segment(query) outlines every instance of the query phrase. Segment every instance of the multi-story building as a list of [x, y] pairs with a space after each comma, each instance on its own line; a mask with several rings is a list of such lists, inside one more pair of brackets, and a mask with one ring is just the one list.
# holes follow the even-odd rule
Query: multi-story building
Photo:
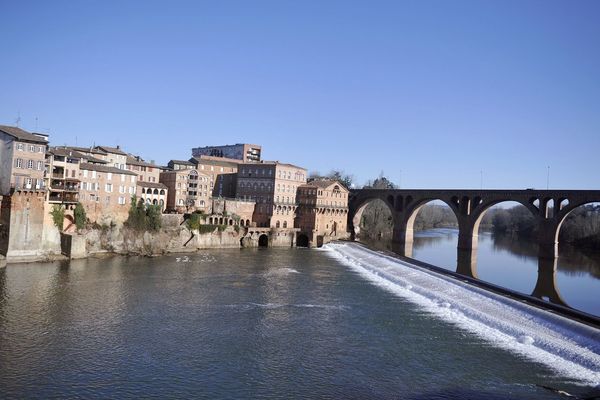
[[[164, 184], [167, 188], [167, 192], [166, 211], [181, 213], [197, 211], [210, 212], [210, 176], [203, 173], [199, 173], [194, 167], [162, 171], [160, 175], [160, 183]], [[175, 165], [171, 161], [169, 165]]]
[[297, 199], [298, 207], [295, 225], [300, 231], [297, 241], [297, 245], [308, 246], [319, 246], [331, 240], [348, 237], [347, 229], [348, 205], [348, 190], [338, 180], [314, 180], [297, 187]]
[[126, 159], [126, 169], [138, 173], [138, 182], [158, 183], [160, 175], [162, 168], [158, 166], [153, 163], [146, 162], [139, 156], [128, 155]]
[[201, 155], [193, 157], [189, 160], [200, 173], [204, 173], [210, 177], [210, 192], [212, 197], [234, 198], [236, 195], [237, 175], [238, 167], [242, 162], [240, 160], [222, 157], [217, 157]]
[[192, 148], [192, 157], [209, 156], [223, 158], [235, 159], [245, 163], [254, 162], [261, 162], [261, 146], [252, 144], [236, 144], [232, 145], [212, 146]]
[[94, 149], [100, 152], [106, 153], [99, 157], [108, 162], [108, 165], [112, 166], [118, 169], [126, 169], [127, 160], [128, 154], [121, 149], [119, 145], [115, 147], [105, 146], [95, 146]]
[[239, 166], [237, 184], [237, 197], [243, 200], [252, 200], [256, 202], [253, 220], [259, 227], [286, 228], [294, 228], [294, 220], [296, 208], [296, 191], [299, 186], [306, 183], [307, 175], [306, 169], [290, 164], [264, 161], [260, 163], [245, 163]]
[[0, 126], [0, 195], [8, 195], [13, 189], [26, 190], [45, 190], [44, 178], [45, 164], [45, 156], [49, 136], [35, 133], [31, 133], [17, 127], [5, 126]]
[[74, 204], [78, 202], [80, 181], [79, 176], [80, 171], [79, 166], [84, 156], [80, 153], [70, 149], [58, 147], [50, 147], [47, 152], [46, 157], [46, 178], [47, 194], [46, 201], [50, 203], [70, 204]]
[[167, 205], [168, 193], [168, 187], [164, 184], [159, 182], [155, 182], [137, 181], [137, 191], [136, 198], [141, 199], [147, 204], [160, 205], [161, 209], [161, 213], [165, 211]]
[[127, 219], [132, 197], [136, 193], [137, 177], [137, 173], [127, 170], [105, 165], [90, 163], [82, 163], [79, 165], [80, 171], [80, 189], [79, 200], [85, 208], [88, 219], [100, 223], [119, 222], [123, 222]]

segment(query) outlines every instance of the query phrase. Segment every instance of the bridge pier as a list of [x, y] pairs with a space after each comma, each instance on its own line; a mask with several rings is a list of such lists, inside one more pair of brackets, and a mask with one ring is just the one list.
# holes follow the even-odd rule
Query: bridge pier
[[538, 274], [535, 287], [531, 295], [534, 297], [541, 299], [548, 299], [551, 303], [568, 306], [560, 294], [556, 281], [557, 259], [555, 258], [540, 258], [538, 260]]
[[402, 256], [412, 258], [413, 250], [413, 228], [407, 228], [405, 224], [403, 224], [396, 222], [394, 225], [392, 239], [392, 250], [396, 253]]
[[462, 275], [473, 278], [478, 278], [477, 273], [477, 249], [467, 249], [467, 250], [459, 248], [457, 254], [457, 267], [456, 272]]
[[558, 257], [558, 232], [561, 221], [557, 221], [553, 218], [549, 219], [542, 215], [538, 218], [538, 257], [540, 258], [553, 259]]

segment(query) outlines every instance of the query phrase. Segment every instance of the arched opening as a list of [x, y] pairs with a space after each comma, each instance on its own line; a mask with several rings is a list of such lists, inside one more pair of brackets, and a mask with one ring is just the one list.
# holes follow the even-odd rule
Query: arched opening
[[[481, 211], [475, 224], [473, 235], [477, 235], [476, 262], [477, 277], [482, 280], [502, 286], [529, 295], [535, 286], [538, 274], [537, 222], [532, 210], [520, 203], [513, 201], [505, 201], [487, 205]], [[533, 202], [529, 202], [529, 207], [533, 206]]]
[[287, 228], [288, 224], [287, 225], [287, 221], [283, 221], [283, 228]]
[[407, 239], [410, 239], [411, 231], [413, 237], [412, 254], [406, 254], [413, 258], [445, 268], [454, 271], [458, 268], [456, 263], [457, 257], [458, 237], [459, 233], [458, 226], [458, 221], [455, 213], [451, 207], [441, 200], [432, 199], [424, 201], [415, 207], [407, 222]]
[[245, 223], [243, 219], [241, 219], [240, 222], [240, 226], [244, 227], [244, 223]]
[[262, 234], [259, 236], [258, 245], [260, 247], [268, 247], [268, 241], [269, 243], [268, 237], [266, 234]]
[[600, 308], [600, 282], [600, 203], [588, 203], [569, 208], [568, 200], [559, 201], [559, 206], [567, 212], [563, 217], [557, 233], [557, 239], [559, 244], [558, 255], [554, 275], [555, 283], [564, 302], [573, 308], [599, 316]]
[[158, 189], [154, 189], [153, 192], [154, 195], [158, 195], [159, 193]]
[[160, 195], [165, 195], [165, 190], [163, 189], [160, 190]]
[[[389, 205], [381, 199], [370, 199], [360, 206], [352, 218], [354, 229], [355, 239], [375, 247], [388, 250], [391, 249], [391, 245], [394, 223], [392, 213]], [[326, 209], [321, 209], [320, 213], [324, 214]], [[325, 226], [319, 226], [319, 229], [325, 229]]]
[[246, 226], [250, 226], [250, 221], [248, 218], [246, 221]]
[[157, 205], [158, 204], [158, 200], [157, 199], [153, 199], [152, 202], [153, 205]]
[[278, 219], [276, 222], [275, 228], [280, 228], [280, 222]]
[[307, 235], [305, 234], [299, 234], [296, 239], [296, 246], [299, 247], [309, 247], [309, 239]]

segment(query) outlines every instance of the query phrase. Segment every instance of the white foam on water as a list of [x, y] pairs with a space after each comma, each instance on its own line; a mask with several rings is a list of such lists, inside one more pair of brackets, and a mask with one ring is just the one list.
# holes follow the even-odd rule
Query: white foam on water
[[295, 274], [299, 274], [300, 272], [293, 268], [285, 267], [280, 268], [272, 269], [266, 272], [265, 275], [270, 276], [284, 275]]
[[596, 386], [600, 384], [600, 330], [591, 327], [507, 297], [499, 295], [447, 276], [423, 269], [411, 264], [354, 244], [331, 243], [326, 246], [331, 250], [329, 254], [350, 267], [372, 282], [417, 305], [425, 311], [476, 335], [490, 343], [545, 365], [560, 375], [571, 378], [583, 384]]

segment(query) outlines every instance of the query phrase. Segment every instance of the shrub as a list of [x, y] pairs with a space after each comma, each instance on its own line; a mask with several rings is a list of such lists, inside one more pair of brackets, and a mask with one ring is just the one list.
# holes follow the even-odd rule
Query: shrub
[[142, 199], [137, 200], [136, 196], [132, 196], [131, 201], [128, 218], [125, 224], [129, 228], [140, 231], [144, 231], [148, 230], [153, 231], [157, 231], [161, 228], [162, 222], [160, 205], [146, 205]]
[[186, 225], [189, 230], [199, 230], [201, 226], [205, 226], [206, 225], [201, 225], [201, 218], [200, 214], [196, 213], [191, 213], [186, 221]]
[[64, 209], [61, 205], [57, 204], [54, 204], [50, 213], [52, 217], [54, 225], [55, 225], [60, 232], [62, 232], [63, 228], [64, 218], [65, 214]]
[[81, 203], [77, 203], [74, 210], [74, 217], [76, 226], [78, 230], [84, 228], [87, 219], [85, 210]]

